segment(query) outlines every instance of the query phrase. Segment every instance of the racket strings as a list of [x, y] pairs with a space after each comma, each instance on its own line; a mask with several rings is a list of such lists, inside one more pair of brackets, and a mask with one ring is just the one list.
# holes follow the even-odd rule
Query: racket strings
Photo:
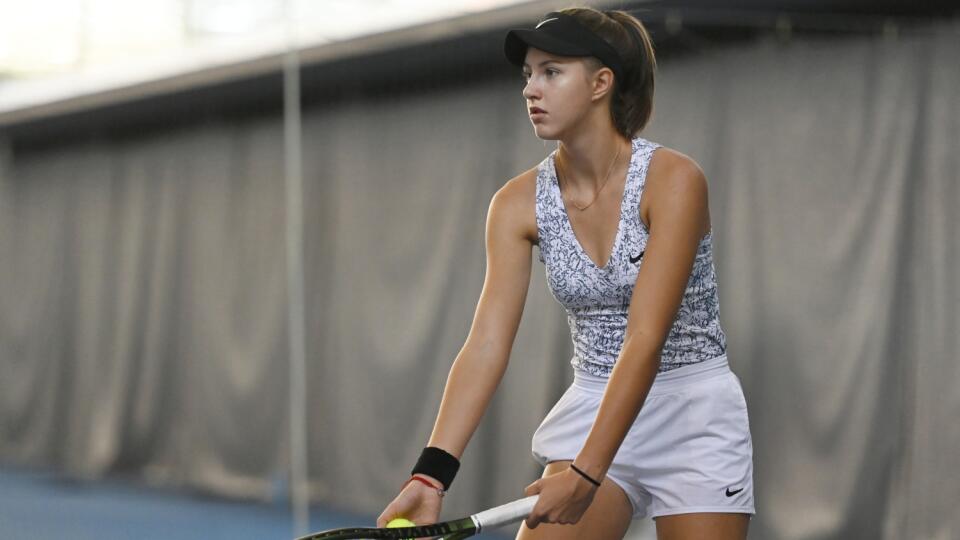
[[451, 540], [458, 538], [465, 538], [469, 536], [460, 535], [473, 527], [456, 522], [441, 523], [414, 527], [384, 528], [358, 528], [344, 529], [309, 535], [298, 540], [348, 540], [353, 539], [376, 540], [387, 539], [398, 540], [405, 539], [443, 536], [458, 533], [454, 537], [447, 537]]

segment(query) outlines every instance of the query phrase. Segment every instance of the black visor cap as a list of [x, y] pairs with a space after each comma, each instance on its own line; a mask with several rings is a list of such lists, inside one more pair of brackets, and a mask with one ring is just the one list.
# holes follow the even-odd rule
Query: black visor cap
[[507, 33], [504, 44], [504, 53], [509, 62], [520, 68], [524, 65], [527, 49], [531, 46], [549, 53], [564, 56], [595, 56], [613, 71], [619, 81], [622, 71], [620, 60], [616, 50], [601, 38], [579, 23], [574, 17], [558, 12], [550, 12], [543, 17], [535, 29], [512, 29]]

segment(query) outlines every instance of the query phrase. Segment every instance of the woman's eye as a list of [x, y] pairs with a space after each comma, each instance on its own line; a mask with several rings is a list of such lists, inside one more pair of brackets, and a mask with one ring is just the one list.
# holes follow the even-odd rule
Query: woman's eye
[[[549, 75], [554, 75], [559, 74], [559, 71], [554, 69], [548, 69], [544, 71]], [[524, 80], [528, 80], [532, 74], [524, 72], [523, 74], [522, 72], [522, 77]]]

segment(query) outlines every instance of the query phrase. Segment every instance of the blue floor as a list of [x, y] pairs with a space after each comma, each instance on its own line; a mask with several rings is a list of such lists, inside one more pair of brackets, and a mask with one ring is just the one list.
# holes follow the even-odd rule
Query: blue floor
[[[289, 508], [274, 505], [232, 501], [152, 489], [122, 481], [84, 482], [69, 481], [48, 473], [6, 469], [0, 471], [0, 540], [117, 540], [204, 539], [257, 540], [266, 539], [289, 540], [294, 533]], [[350, 526], [370, 526], [375, 516], [345, 513], [314, 506], [311, 510], [311, 531]], [[476, 539], [502, 540], [505, 536], [483, 534]]]

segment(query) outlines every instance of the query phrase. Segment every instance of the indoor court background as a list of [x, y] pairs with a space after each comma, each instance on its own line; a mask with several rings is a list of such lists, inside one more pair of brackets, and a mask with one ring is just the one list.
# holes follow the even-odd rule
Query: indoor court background
[[[526, 113], [522, 78], [501, 54], [504, 32], [572, 2], [450, 2], [431, 19], [390, 18], [399, 10], [422, 11], [426, 2], [287, 1], [264, 16], [274, 32], [236, 31], [228, 48], [198, 45], [160, 63], [140, 51], [102, 74], [30, 71], [13, 60], [52, 47], [25, 30], [38, 16], [16, 23], [20, 2], [0, 2], [6, 21], [0, 24], [0, 538], [288, 538], [304, 530], [370, 523], [399, 487], [429, 435], [450, 364], [465, 339], [484, 277], [484, 224], [490, 197], [505, 181], [540, 162], [556, 144], [535, 138]], [[641, 136], [682, 151], [700, 163], [708, 179], [721, 312], [731, 366], [743, 382], [753, 434], [757, 514], [750, 526], [750, 539], [960, 539], [960, 361], [960, 239], [960, 14], [954, 2], [684, 0], [580, 3], [634, 12], [652, 30], [659, 65], [653, 121]], [[537, 262], [508, 372], [467, 453], [442, 515], [450, 519], [519, 497], [540, 471], [530, 454], [531, 433], [571, 380], [569, 328]], [[226, 16], [252, 2], [207, 0], [206, 12]], [[650, 522], [636, 522], [630, 538], [653, 538]], [[63, 3], [47, 2], [50, 20], [63, 23]], [[184, 13], [202, 12], [203, 0], [181, 0]], [[357, 20], [374, 21], [373, 30], [342, 31]]]

